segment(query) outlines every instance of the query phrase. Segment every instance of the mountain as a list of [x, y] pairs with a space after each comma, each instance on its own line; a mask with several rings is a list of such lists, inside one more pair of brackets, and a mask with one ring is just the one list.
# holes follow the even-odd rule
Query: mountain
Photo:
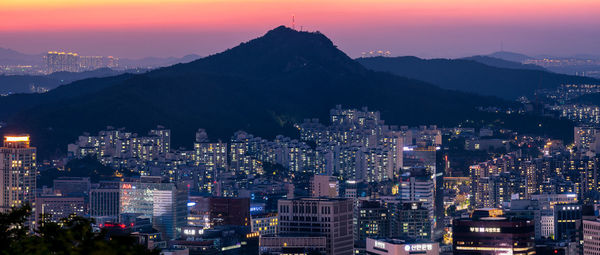
[[521, 96], [531, 96], [537, 88], [553, 88], [565, 83], [589, 83], [600, 84], [600, 80], [584, 77], [566, 75], [536, 70], [528, 70], [494, 67], [470, 60], [454, 59], [433, 59], [427, 60], [414, 57], [397, 57], [393, 58], [376, 57], [356, 59], [360, 63], [371, 70], [389, 72], [401, 76], [425, 81], [439, 86], [446, 89], [456, 90], [490, 96], [495, 96], [510, 100], [513, 100]]
[[135, 67], [150, 68], [163, 67], [172, 65], [180, 63], [188, 63], [201, 58], [199, 55], [193, 54], [189, 54], [179, 58], [173, 57], [163, 58], [153, 57], [149, 57], [138, 59], [131, 59], [123, 58], [119, 60], [119, 65], [131, 68]]
[[26, 54], [13, 50], [0, 47], [0, 65], [37, 65], [42, 64], [42, 54], [34, 55], [30, 55]]
[[499, 51], [488, 55], [486, 56], [501, 59], [509, 61], [521, 63], [526, 60], [530, 59], [534, 59], [533, 58], [523, 54], [505, 51]]
[[78, 80], [96, 77], [104, 77], [115, 76], [124, 73], [138, 73], [147, 71], [142, 69], [136, 70], [114, 70], [107, 68], [102, 68], [96, 70], [81, 72], [57, 72], [47, 75], [0, 75], [0, 94], [27, 93], [33, 93], [32, 89], [39, 88], [44, 88], [50, 90], [62, 85], [68, 84]]
[[540, 66], [532, 64], [523, 64], [519, 62], [515, 62], [497, 58], [486, 56], [477, 55], [460, 59], [466, 60], [470, 60], [474, 61], [490, 66], [503, 68], [516, 69], [525, 69], [534, 70], [547, 71], [546, 69]]
[[[263, 36], [242, 44], [227, 51], [184, 64], [179, 64], [141, 74], [83, 80], [56, 89], [48, 93], [31, 96], [20, 95], [19, 101], [33, 103], [11, 109], [8, 124], [1, 132], [30, 132], [34, 144], [39, 148], [41, 158], [64, 153], [67, 144], [74, 141], [84, 132], [95, 133], [108, 125], [127, 128], [135, 132], [143, 133], [159, 124], [172, 129], [172, 147], [190, 146], [197, 128], [205, 128], [212, 139], [228, 140], [235, 131], [242, 129], [262, 137], [271, 138], [278, 134], [297, 136], [298, 130], [292, 125], [308, 118], [328, 119], [329, 110], [339, 104], [345, 107], [367, 107], [381, 112], [381, 117], [391, 124], [415, 125], [422, 124], [455, 125], [467, 119], [485, 120], [495, 123], [515, 125], [532, 132], [541, 132], [538, 124], [548, 120], [533, 117], [529, 122], [516, 115], [489, 114], [475, 109], [480, 106], [508, 106], [512, 104], [494, 97], [485, 97], [467, 93], [445, 90], [427, 83], [386, 73], [368, 70], [342, 52], [323, 33], [300, 32], [282, 26], [268, 32]], [[557, 129], [547, 131], [554, 134], [568, 130], [567, 135], [573, 135], [568, 122], [555, 121], [547, 125]], [[0, 99], [0, 111], [7, 105], [6, 100], [17, 100], [15, 95]], [[59, 100], [52, 92], [61, 95]]]

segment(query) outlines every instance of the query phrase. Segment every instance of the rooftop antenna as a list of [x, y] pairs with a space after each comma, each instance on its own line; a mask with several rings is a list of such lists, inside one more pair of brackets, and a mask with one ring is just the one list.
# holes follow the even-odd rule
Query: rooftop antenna
[[292, 18], [292, 29], [296, 30], [295, 29], [295, 15], [293, 15]]

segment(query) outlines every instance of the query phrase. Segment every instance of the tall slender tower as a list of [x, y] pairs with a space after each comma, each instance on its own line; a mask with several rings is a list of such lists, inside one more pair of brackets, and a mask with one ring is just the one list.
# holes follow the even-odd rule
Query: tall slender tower
[[295, 15], [293, 15], [292, 18], [292, 29], [295, 30]]
[[32, 208], [35, 208], [36, 168], [36, 148], [30, 146], [30, 139], [29, 135], [20, 135], [18, 136], [5, 136], [3, 147], [0, 147], [0, 211], [6, 211], [13, 207], [18, 207], [26, 204], [30, 204]]

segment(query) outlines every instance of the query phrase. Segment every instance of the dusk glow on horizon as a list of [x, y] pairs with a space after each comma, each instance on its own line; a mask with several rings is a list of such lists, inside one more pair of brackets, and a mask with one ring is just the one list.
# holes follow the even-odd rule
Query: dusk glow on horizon
[[[166, 2], [155, 0], [102, 1], [94, 0], [85, 2], [69, 0], [10, 0], [0, 2], [0, 46], [33, 54], [56, 49], [82, 52], [87, 54], [116, 55], [126, 57], [165, 56], [180, 56], [191, 53], [206, 55], [220, 51], [261, 35], [279, 25], [291, 26], [294, 15], [296, 28], [311, 31], [320, 31], [332, 39], [336, 45], [353, 57], [359, 56], [360, 52], [377, 49], [390, 50], [393, 55], [414, 55], [426, 57], [454, 57], [499, 51], [501, 43], [508, 50], [532, 54], [543, 54], [549, 52], [560, 54], [598, 54], [600, 42], [600, 20], [597, 16], [600, 2], [588, 0], [477, 1], [471, 0], [445, 1], [440, 0], [372, 1], [358, 0], [342, 1], [284, 1], [266, 0], [252, 1], [230, 0], [221, 1], [209, 0], [178, 0]], [[133, 47], [141, 43], [144, 47]]]

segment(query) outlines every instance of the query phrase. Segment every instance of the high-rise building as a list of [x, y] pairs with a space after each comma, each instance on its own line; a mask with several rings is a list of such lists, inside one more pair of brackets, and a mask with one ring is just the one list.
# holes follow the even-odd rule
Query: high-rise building
[[578, 204], [558, 204], [554, 206], [554, 238], [555, 240], [571, 242], [576, 242], [580, 241], [580, 236], [582, 220], [582, 206]]
[[534, 224], [531, 220], [503, 217], [501, 209], [479, 209], [474, 211], [472, 218], [455, 219], [452, 226], [453, 234], [453, 250], [454, 254], [468, 255], [469, 254], [520, 254], [522, 255], [535, 254], [535, 244], [534, 240], [535, 234], [535, 229]]
[[[30, 146], [30, 139], [29, 135], [21, 135], [19, 136], [4, 136], [4, 145], [0, 149], [0, 211], [5, 211], [13, 207], [19, 207], [29, 203], [35, 209], [36, 168], [36, 148]], [[34, 210], [33, 215], [36, 215]]]
[[51, 73], [63, 71], [70, 72], [79, 72], [79, 56], [77, 53], [65, 52], [49, 51], [46, 56], [46, 61], [47, 73]]
[[432, 230], [432, 224], [429, 217], [430, 211], [419, 202], [404, 202], [396, 204], [391, 204], [393, 208], [393, 213], [391, 217], [391, 235], [394, 237], [425, 240], [431, 240]]
[[193, 205], [190, 209], [190, 217], [198, 219], [200, 223], [204, 221], [205, 227], [211, 228], [215, 226], [227, 225], [242, 226], [250, 226], [250, 198], [214, 197], [191, 196], [189, 200]]
[[398, 191], [399, 197], [402, 202], [416, 202], [421, 203], [421, 206], [427, 209], [430, 221], [433, 226], [434, 219], [434, 202], [435, 184], [431, 174], [425, 168], [414, 168], [409, 172], [407, 172], [401, 176]]
[[177, 188], [175, 183], [162, 183], [159, 178], [143, 178], [136, 181], [120, 183], [120, 215], [125, 214], [140, 214], [151, 219], [153, 226], [166, 237], [172, 239], [176, 238], [181, 233], [181, 228], [186, 225], [187, 209], [187, 189]]
[[574, 140], [576, 148], [581, 151], [585, 151], [600, 152], [600, 129], [590, 126], [576, 126], [574, 129]]
[[390, 222], [388, 208], [382, 205], [380, 201], [373, 201], [364, 200], [358, 201], [359, 205], [354, 209], [354, 218], [355, 222], [354, 227], [354, 241], [364, 242], [367, 237], [386, 237], [390, 235], [389, 230]]
[[339, 198], [299, 198], [295, 199], [283, 199], [278, 201], [279, 229], [279, 235], [286, 236], [294, 235], [301, 236], [324, 236], [326, 239], [326, 250], [327, 254], [336, 255], [349, 255], [353, 253], [353, 205], [352, 200]]
[[109, 219], [112, 221], [118, 221], [120, 209], [120, 195], [119, 182], [100, 182], [97, 186], [91, 189], [89, 195], [89, 211], [90, 217], [95, 218], [99, 218], [101, 217]]
[[583, 220], [583, 255], [600, 255], [600, 222], [599, 218], [594, 220]]

